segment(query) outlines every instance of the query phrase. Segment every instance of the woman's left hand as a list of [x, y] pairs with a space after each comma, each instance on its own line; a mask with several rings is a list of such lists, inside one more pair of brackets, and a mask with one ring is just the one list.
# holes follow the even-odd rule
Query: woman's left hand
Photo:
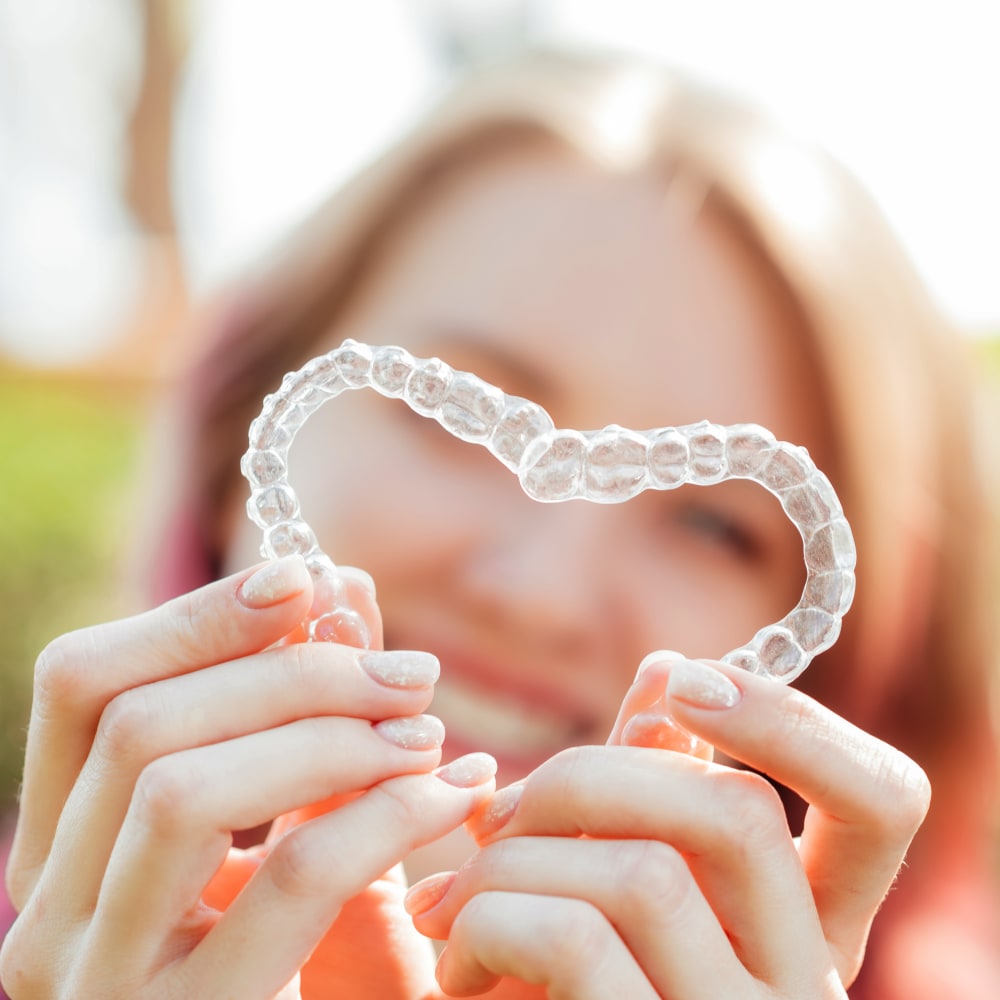
[[[929, 805], [929, 784], [917, 764], [795, 690], [726, 665], [663, 660], [641, 671], [607, 747], [579, 747], [556, 755], [519, 785], [504, 790], [469, 824], [482, 849], [456, 874], [436, 875], [411, 889], [407, 904], [419, 931], [448, 941], [436, 975], [448, 995], [473, 996], [509, 976], [494, 997], [540, 996], [528, 983], [548, 988], [547, 996], [580, 1000], [616, 996], [702, 1000], [721, 998], [843, 998], [861, 964], [870, 924]], [[654, 701], [651, 690], [683, 729], [799, 793], [809, 805], [802, 838], [792, 838], [781, 801], [769, 782], [755, 773], [681, 753], [614, 743], [631, 734], [626, 721]], [[632, 726], [632, 739], [656, 729]]]

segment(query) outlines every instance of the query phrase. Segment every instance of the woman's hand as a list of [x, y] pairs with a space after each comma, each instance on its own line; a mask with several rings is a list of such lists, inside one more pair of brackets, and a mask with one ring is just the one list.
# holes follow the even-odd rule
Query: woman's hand
[[[312, 585], [302, 559], [294, 557], [225, 579], [146, 614], [64, 636], [44, 651], [38, 665], [19, 822], [7, 877], [19, 918], [4, 943], [0, 968], [4, 986], [13, 997], [290, 997], [298, 994], [299, 971], [342, 908], [418, 845], [459, 825], [493, 788], [490, 761], [479, 759], [435, 772], [443, 732], [438, 720], [419, 714], [430, 704], [438, 663], [427, 654], [385, 654], [326, 643], [282, 644], [311, 607]], [[337, 796], [340, 807], [293, 828], [266, 848], [244, 855], [231, 851], [232, 832], [266, 823], [277, 815]], [[234, 866], [253, 877], [224, 914], [206, 904], [202, 896], [214, 876]], [[354, 948], [366, 935], [399, 938], [378, 925], [385, 912], [362, 908], [361, 924], [342, 931]], [[355, 582], [350, 595], [377, 638], [382, 630], [372, 594]], [[363, 976], [367, 967], [361, 960], [348, 974]]]
[[[469, 824], [482, 849], [459, 873], [434, 876], [412, 888], [406, 903], [420, 931], [448, 941], [436, 972], [444, 992], [459, 997], [481, 992], [508, 976], [493, 997], [547, 996], [577, 1000], [614, 996], [678, 1000], [842, 998], [860, 967], [870, 924], [929, 805], [929, 788], [922, 770], [901, 754], [857, 729], [797, 691], [719, 663], [652, 662], [638, 677], [611, 739], [632, 736], [660, 747], [680, 738], [675, 725], [655, 726], [655, 708], [664, 709], [682, 729], [797, 791], [809, 805], [802, 837], [793, 840], [778, 795], [764, 777], [698, 757], [699, 742], [684, 747], [695, 755], [637, 746], [584, 747], [566, 751], [546, 763], [519, 785], [503, 790]], [[543, 984], [546, 995], [524, 984]]]

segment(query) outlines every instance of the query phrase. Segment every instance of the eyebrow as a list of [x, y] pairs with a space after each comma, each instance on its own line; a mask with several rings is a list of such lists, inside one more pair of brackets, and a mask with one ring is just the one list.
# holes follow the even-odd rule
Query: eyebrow
[[[429, 328], [427, 332], [428, 341], [445, 362], [460, 370], [467, 370], [490, 382], [509, 394], [524, 396], [544, 406], [554, 402], [558, 392], [557, 383], [538, 365], [521, 353], [507, 349], [505, 345], [506, 336], [501, 330], [467, 325], [448, 324]], [[485, 376], [476, 370], [477, 364], [486, 370]], [[447, 355], [456, 358], [459, 363], [454, 365]]]

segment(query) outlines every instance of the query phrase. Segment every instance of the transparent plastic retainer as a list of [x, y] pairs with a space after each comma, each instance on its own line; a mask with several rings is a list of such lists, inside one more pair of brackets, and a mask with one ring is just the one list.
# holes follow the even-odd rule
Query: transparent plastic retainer
[[270, 559], [301, 552], [315, 583], [315, 600], [305, 627], [309, 640], [333, 640], [366, 647], [371, 641], [363, 618], [350, 607], [337, 569], [300, 513], [300, 504], [288, 477], [288, 453], [297, 431], [316, 408], [347, 390], [370, 388], [385, 396], [402, 399], [414, 412], [434, 419], [458, 439], [482, 445], [517, 476], [526, 494], [541, 503], [583, 499], [598, 503], [622, 503], [648, 489], [669, 490], [687, 484], [707, 486], [730, 479], [749, 479], [773, 493], [802, 536], [807, 577], [799, 603], [779, 622], [764, 626], [744, 645], [722, 656], [723, 661], [786, 682], [796, 678], [816, 655], [834, 645], [854, 595], [856, 552], [852, 534], [832, 485], [803, 448], [779, 441], [767, 430], [751, 423], [723, 426], [707, 422], [642, 431], [611, 425], [595, 432], [556, 428], [546, 411], [531, 401], [507, 394], [470, 373], [454, 370], [438, 358], [419, 359], [397, 346], [371, 346], [349, 340], [284, 377], [280, 389], [265, 398], [260, 415], [252, 422], [241, 468], [251, 487], [247, 514], [264, 532], [261, 554]]

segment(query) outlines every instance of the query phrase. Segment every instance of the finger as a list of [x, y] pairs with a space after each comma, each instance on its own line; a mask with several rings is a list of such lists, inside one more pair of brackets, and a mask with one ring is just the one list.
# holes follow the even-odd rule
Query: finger
[[438, 660], [429, 653], [364, 651], [322, 643], [298, 644], [129, 690], [114, 699], [103, 714], [93, 746], [78, 783], [67, 802], [54, 839], [50, 879], [63, 886], [65, 899], [85, 913], [96, 899], [106, 865], [141, 771], [155, 759], [189, 748], [220, 743], [311, 716], [357, 716], [374, 720], [419, 713], [428, 706], [439, 671]]
[[154, 761], [141, 775], [126, 819], [108, 865], [96, 911], [92, 940], [105, 942], [104, 951], [119, 950], [140, 968], [154, 956], [171, 930], [196, 908], [203, 890], [224, 859], [231, 844], [230, 830], [256, 826], [277, 814], [334, 794], [364, 789], [395, 775], [431, 770], [438, 762], [445, 729], [431, 716], [389, 720], [373, 726], [361, 720], [338, 718], [309, 719], [204, 748], [183, 751]]
[[[855, 727], [800, 692], [714, 661], [673, 668], [667, 689], [672, 714], [686, 728], [715, 744], [723, 751], [796, 791], [809, 804], [800, 852], [826, 936], [838, 953], [838, 966], [845, 981], [851, 981], [862, 956], [870, 922], [896, 876], [909, 845], [929, 806], [929, 785], [923, 771], [905, 755]], [[738, 692], [730, 707], [705, 707], [705, 692], [728, 684]]]
[[757, 977], [780, 987], [789, 953], [798, 954], [814, 968], [824, 959], [826, 950], [808, 885], [777, 794], [764, 778], [683, 755], [633, 747], [577, 747], [555, 756], [530, 775], [506, 825], [487, 831], [480, 825], [490, 816], [487, 808], [468, 824], [480, 843], [518, 836], [579, 837], [658, 840], [671, 845], [684, 854], [701, 889], [733, 943], [740, 961]]
[[[447, 939], [465, 907], [482, 893], [499, 892], [582, 900], [605, 916], [659, 995], [685, 997], [746, 996], [753, 985], [679, 851], [659, 841], [516, 837], [495, 843], [481, 851], [447, 883], [443, 899], [433, 876], [429, 884], [428, 910], [419, 906], [424, 887], [418, 883], [407, 896], [407, 909], [414, 916], [415, 927], [432, 938]], [[571, 927], [563, 926], [564, 933], [574, 933]]]
[[546, 996], [590, 1000], [604, 1000], [611, 996], [658, 1000], [658, 995], [606, 917], [590, 903], [578, 899], [537, 896], [513, 892], [485, 892], [472, 898], [456, 919], [449, 942], [438, 962], [437, 979], [446, 994], [457, 997], [477, 995], [492, 988], [501, 977], [509, 976], [526, 983], [547, 986]]
[[[311, 580], [300, 557], [289, 557], [251, 571], [245, 571], [137, 617], [70, 634], [53, 643], [39, 660], [25, 763], [24, 791], [11, 858], [11, 883], [16, 902], [23, 906], [49, 851], [58, 820], [89, 753], [104, 710], [112, 699], [126, 691], [175, 675], [184, 674], [267, 647], [289, 632], [307, 611], [311, 598]], [[370, 623], [373, 633], [380, 635], [379, 615], [372, 598], [357, 581], [349, 582], [349, 594]], [[202, 716], [208, 701], [193, 714]]]
[[[495, 761], [483, 754], [473, 754], [455, 761], [435, 773], [400, 777], [385, 781], [346, 805], [292, 830], [275, 846], [268, 858], [208, 936], [188, 958], [183, 971], [189, 981], [226, 983], [225, 995], [263, 995], [284, 982], [303, 964], [345, 903], [411, 851], [457, 827], [492, 790]], [[352, 967], [363, 961], [394, 965], [393, 951], [387, 946], [387, 953], [373, 957], [355, 952], [327, 959], [349, 983]], [[343, 989], [339, 995], [358, 995], [356, 990]], [[418, 995], [424, 996], [428, 991], [426, 982]]]
[[608, 739], [608, 745], [627, 745], [672, 750], [710, 760], [714, 757], [711, 745], [687, 732], [671, 718], [664, 697], [670, 661], [683, 659], [682, 654], [662, 651], [649, 656], [641, 663], [635, 679], [624, 698]]
[[[89, 751], [101, 712], [113, 696], [131, 687], [249, 653], [273, 643], [290, 631], [308, 610], [312, 592], [311, 579], [301, 558], [292, 557], [261, 568], [264, 577], [245, 571], [135, 617], [70, 633], [55, 640], [42, 653], [35, 668], [34, 695], [25, 757], [24, 790], [12, 852], [11, 888], [16, 904], [23, 905], [35, 877], [47, 854], [59, 815]], [[244, 587], [249, 587], [250, 599], [242, 597]], [[249, 580], [257, 575], [256, 588]]]

